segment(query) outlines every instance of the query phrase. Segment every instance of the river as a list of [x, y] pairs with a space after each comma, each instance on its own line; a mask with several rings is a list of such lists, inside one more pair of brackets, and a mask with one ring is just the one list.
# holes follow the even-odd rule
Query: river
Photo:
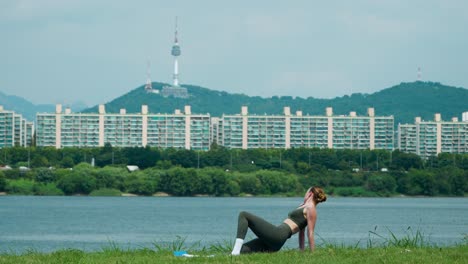
[[[183, 238], [186, 247], [197, 245], [230, 244], [235, 238], [238, 212], [244, 210], [256, 214], [274, 223], [280, 223], [286, 217], [288, 212], [301, 202], [301, 198], [264, 198], [164, 197], [81, 197], [77, 196], [57, 197], [17, 196], [0, 196], [0, 252], [22, 253], [29, 250], [49, 252], [65, 248], [73, 248], [89, 251], [101, 250], [106, 247], [117, 246], [122, 249], [133, 248], [154, 248], [154, 244], [166, 245]], [[330, 197], [328, 201], [318, 206], [318, 218], [315, 231], [317, 244], [330, 243], [340, 245], [356, 245], [364, 248], [369, 240], [379, 243], [384, 240], [378, 236], [372, 235], [371, 231], [389, 239], [391, 232], [398, 237], [414, 234], [419, 230], [428, 242], [439, 245], [453, 245], [467, 240], [468, 226], [468, 198], [340, 198]], [[284, 245], [289, 248], [297, 248], [297, 235]], [[250, 231], [247, 238], [254, 237]]]

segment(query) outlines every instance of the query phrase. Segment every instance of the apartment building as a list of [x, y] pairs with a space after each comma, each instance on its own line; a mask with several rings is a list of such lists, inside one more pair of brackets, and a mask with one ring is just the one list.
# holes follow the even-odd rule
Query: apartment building
[[[398, 148], [405, 152], [417, 154], [424, 158], [427, 158], [431, 156], [436, 156], [440, 153], [468, 153], [468, 118], [464, 118], [460, 121], [455, 117], [450, 120], [452, 121], [443, 121], [440, 114], [436, 113], [433, 121], [425, 121], [416, 116], [414, 124], [399, 124], [398, 129]], [[463, 117], [467, 116], [468, 112], [463, 114]]]
[[23, 118], [21, 114], [18, 114], [13, 111], [6, 110], [0, 105], [0, 147], [27, 146], [31, 146], [33, 137], [34, 125], [32, 122], [28, 122], [27, 120]]
[[368, 108], [368, 116], [357, 116], [355, 111], [347, 115], [333, 115], [333, 109], [328, 107], [324, 116], [315, 116], [303, 115], [301, 111], [297, 111], [295, 115], [291, 114], [290, 107], [285, 107], [282, 115], [252, 115], [248, 113], [248, 108], [243, 106], [239, 115], [223, 115], [221, 119], [213, 122], [219, 132], [217, 139], [217, 143], [226, 147], [247, 149], [252, 148], [282, 148], [311, 147], [345, 149], [382, 149], [393, 150], [394, 146], [393, 132], [394, 134], [394, 116], [376, 117], [373, 108]]
[[56, 105], [56, 113], [37, 113], [37, 137], [36, 142], [37, 146], [53, 146], [57, 148], [68, 147], [100, 147], [107, 143], [117, 147], [142, 147], [149, 146], [165, 148], [179, 148], [199, 150], [208, 150], [210, 146], [210, 116], [206, 114], [192, 114], [190, 106], [185, 106], [184, 113], [177, 109], [174, 114], [157, 114], [149, 113], [146, 105], [142, 106], [140, 113], [127, 113], [125, 109], [120, 109], [120, 113], [106, 113], [104, 105], [100, 105], [98, 113], [74, 113], [68, 108], [62, 111], [62, 105]]

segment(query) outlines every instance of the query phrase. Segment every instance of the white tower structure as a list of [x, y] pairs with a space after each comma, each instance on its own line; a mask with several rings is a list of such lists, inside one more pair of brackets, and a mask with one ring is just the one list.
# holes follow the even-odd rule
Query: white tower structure
[[180, 56], [181, 52], [180, 47], [178, 42], [178, 38], [177, 33], [178, 35], [177, 26], [177, 18], [176, 16], [175, 27], [175, 37], [174, 44], [172, 47], [171, 53], [174, 58], [174, 69], [173, 82], [173, 86], [177, 87], [179, 86], [178, 73], [178, 56]]
[[162, 90], [161, 89], [161, 94], [163, 97], [167, 97], [172, 96], [178, 98], [188, 98], [189, 96], [189, 92], [188, 94], [187, 88], [179, 86], [179, 82], [178, 75], [179, 71], [178, 66], [178, 56], [180, 56], [181, 52], [180, 47], [178, 41], [177, 16], [176, 18], [175, 23], [175, 35], [174, 44], [172, 47], [171, 54], [174, 58], [174, 64], [173, 85], [171, 86], [164, 86]]
[[417, 72], [417, 81], [422, 81], [422, 76], [421, 67], [418, 67]]

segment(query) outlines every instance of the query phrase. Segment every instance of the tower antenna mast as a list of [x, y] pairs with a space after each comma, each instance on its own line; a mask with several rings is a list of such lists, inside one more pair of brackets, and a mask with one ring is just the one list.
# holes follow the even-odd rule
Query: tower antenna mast
[[178, 73], [179, 73], [178, 66], [178, 56], [182, 55], [181, 54], [180, 45], [179, 47], [178, 38], [177, 18], [177, 16], [176, 15], [175, 24], [175, 33], [174, 44], [172, 47], [171, 54], [174, 58], [174, 67], [173, 84], [176, 88], [177, 87], [179, 86]]

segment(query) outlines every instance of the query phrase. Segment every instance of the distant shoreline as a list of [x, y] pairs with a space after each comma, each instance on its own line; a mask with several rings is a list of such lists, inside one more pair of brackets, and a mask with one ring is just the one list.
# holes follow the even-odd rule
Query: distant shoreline
[[[220, 196], [204, 195], [182, 196], [177, 196], [162, 192], [159, 192], [152, 195], [141, 195], [130, 193], [122, 193], [119, 195], [88, 195], [84, 194], [62, 195], [38, 195], [16, 194], [9, 194], [6, 192], [0, 192], [0, 196], [24, 196], [47, 197], [150, 197], [163, 198], [167, 197], [176, 198], [302, 198], [299, 194], [298, 196], [278, 195], [254, 195], [250, 194], [235, 196]], [[423, 198], [468, 198], [468, 195], [462, 196], [420, 196], [422, 195], [414, 196], [410, 196], [401, 194], [397, 194], [392, 196], [345, 196], [329, 195], [329, 197], [336, 198], [418, 198], [416, 199]]]

